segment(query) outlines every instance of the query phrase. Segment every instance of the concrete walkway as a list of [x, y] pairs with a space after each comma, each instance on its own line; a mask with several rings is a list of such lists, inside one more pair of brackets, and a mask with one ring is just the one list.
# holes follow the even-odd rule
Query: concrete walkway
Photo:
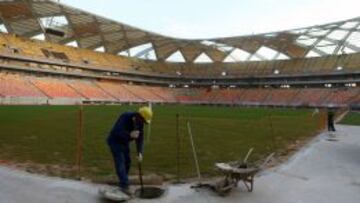
[[[233, 203], [237, 202], [252, 203], [316, 203], [320, 202], [335, 203], [356, 203], [360, 202], [360, 127], [338, 125], [338, 131], [336, 134], [335, 141], [329, 141], [327, 134], [323, 134], [316, 138], [315, 140], [294, 156], [286, 163], [276, 168], [265, 172], [259, 177], [255, 178], [255, 187], [253, 193], [247, 193], [242, 185], [231, 193], [228, 197], [223, 198], [217, 196], [210, 191], [204, 190], [195, 191], [189, 188], [189, 184], [183, 185], [169, 186], [166, 194], [160, 199], [151, 201], [139, 200], [133, 200], [129, 202], [146, 202], [153, 203], [158, 202], [191, 203], [195, 202], [200, 203], [207, 203], [224, 202]], [[97, 191], [100, 186], [81, 182], [64, 180], [33, 175], [27, 173], [0, 167], [0, 203], [93, 203], [106, 202], [98, 198]]]

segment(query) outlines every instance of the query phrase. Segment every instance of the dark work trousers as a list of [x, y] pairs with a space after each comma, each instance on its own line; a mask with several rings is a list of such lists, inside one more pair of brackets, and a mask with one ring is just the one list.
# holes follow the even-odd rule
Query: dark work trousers
[[119, 181], [119, 186], [124, 189], [128, 188], [129, 184], [128, 176], [131, 163], [130, 152], [129, 145], [117, 144], [111, 144], [110, 147], [114, 162], [115, 168]]
[[335, 132], [336, 131], [334, 125], [334, 120], [329, 119], [328, 122], [328, 131], [333, 132]]

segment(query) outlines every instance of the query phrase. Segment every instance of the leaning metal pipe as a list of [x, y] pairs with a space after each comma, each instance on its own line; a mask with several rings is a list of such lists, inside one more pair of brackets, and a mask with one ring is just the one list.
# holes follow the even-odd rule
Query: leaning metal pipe
[[198, 159], [196, 151], [194, 142], [193, 137], [193, 135], [191, 129], [190, 123], [188, 120], [187, 124], [188, 132], [189, 134], [192, 147], [193, 154], [196, 168], [197, 173], [199, 181], [201, 180], [201, 175], [199, 165]]

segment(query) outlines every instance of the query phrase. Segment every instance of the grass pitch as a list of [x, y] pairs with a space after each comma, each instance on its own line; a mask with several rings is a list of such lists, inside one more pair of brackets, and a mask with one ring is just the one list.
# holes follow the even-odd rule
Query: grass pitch
[[[310, 110], [229, 107], [163, 105], [154, 107], [154, 119], [151, 126], [151, 136], [147, 138], [148, 132], [146, 127], [145, 148], [143, 170], [147, 173], [165, 174], [176, 175], [176, 114], [180, 114], [180, 174], [182, 178], [195, 176], [195, 169], [186, 122], [190, 122], [199, 159], [200, 169], [205, 176], [214, 174], [213, 166], [214, 162], [238, 160], [243, 157], [249, 148], [254, 147], [254, 152], [249, 161], [262, 158], [272, 152], [286, 153], [287, 147], [301, 140], [315, 135], [319, 128], [319, 115], [313, 116]], [[77, 135], [79, 127], [79, 106], [0, 106], [0, 159], [21, 163], [33, 163], [46, 166], [49, 174], [55, 165], [70, 170], [66, 173], [56, 175], [71, 177], [76, 175], [74, 168], [76, 157]], [[105, 141], [108, 134], [120, 113], [127, 111], [136, 110], [138, 106], [123, 105], [123, 106], [83, 106], [84, 130], [82, 170], [82, 175], [91, 178], [114, 175], [113, 162]], [[134, 159], [132, 173], [136, 173], [136, 159]], [[132, 150], [133, 154], [135, 150], [134, 144]]]
[[340, 122], [341, 124], [352, 125], [360, 125], [360, 112], [350, 112], [350, 113], [346, 115], [344, 119]]

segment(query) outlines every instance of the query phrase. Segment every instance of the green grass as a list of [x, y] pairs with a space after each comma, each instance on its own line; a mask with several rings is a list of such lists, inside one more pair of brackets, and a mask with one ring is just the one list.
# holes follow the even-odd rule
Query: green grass
[[345, 117], [340, 123], [342, 124], [351, 125], [360, 125], [360, 113], [358, 112], [352, 112], [347, 115]]
[[[176, 114], [180, 113], [180, 131], [181, 141], [180, 168], [182, 177], [191, 177], [196, 175], [189, 137], [185, 122], [190, 121], [197, 150], [202, 173], [206, 175], [214, 175], [213, 164], [219, 161], [229, 161], [241, 159], [250, 147], [256, 148], [250, 160], [257, 160], [275, 151], [284, 151], [289, 144], [293, 144], [300, 139], [305, 139], [314, 135], [318, 129], [319, 124], [318, 117], [311, 117], [311, 111], [307, 110], [256, 108], [224, 107], [163, 105], [154, 107], [155, 116], [151, 128], [151, 138], [146, 137], [144, 160], [143, 167], [146, 173], [169, 174], [173, 176], [176, 172]], [[71, 167], [75, 165], [77, 140], [79, 110], [79, 106], [0, 106], [0, 158], [17, 162], [29, 162], [43, 164], [53, 164]], [[129, 110], [135, 110], [139, 106], [129, 106], [84, 106], [84, 137], [83, 148], [82, 175], [89, 177], [100, 177], [114, 174], [112, 159], [105, 141], [108, 133], [120, 113]], [[134, 144], [131, 152], [135, 151]]]

